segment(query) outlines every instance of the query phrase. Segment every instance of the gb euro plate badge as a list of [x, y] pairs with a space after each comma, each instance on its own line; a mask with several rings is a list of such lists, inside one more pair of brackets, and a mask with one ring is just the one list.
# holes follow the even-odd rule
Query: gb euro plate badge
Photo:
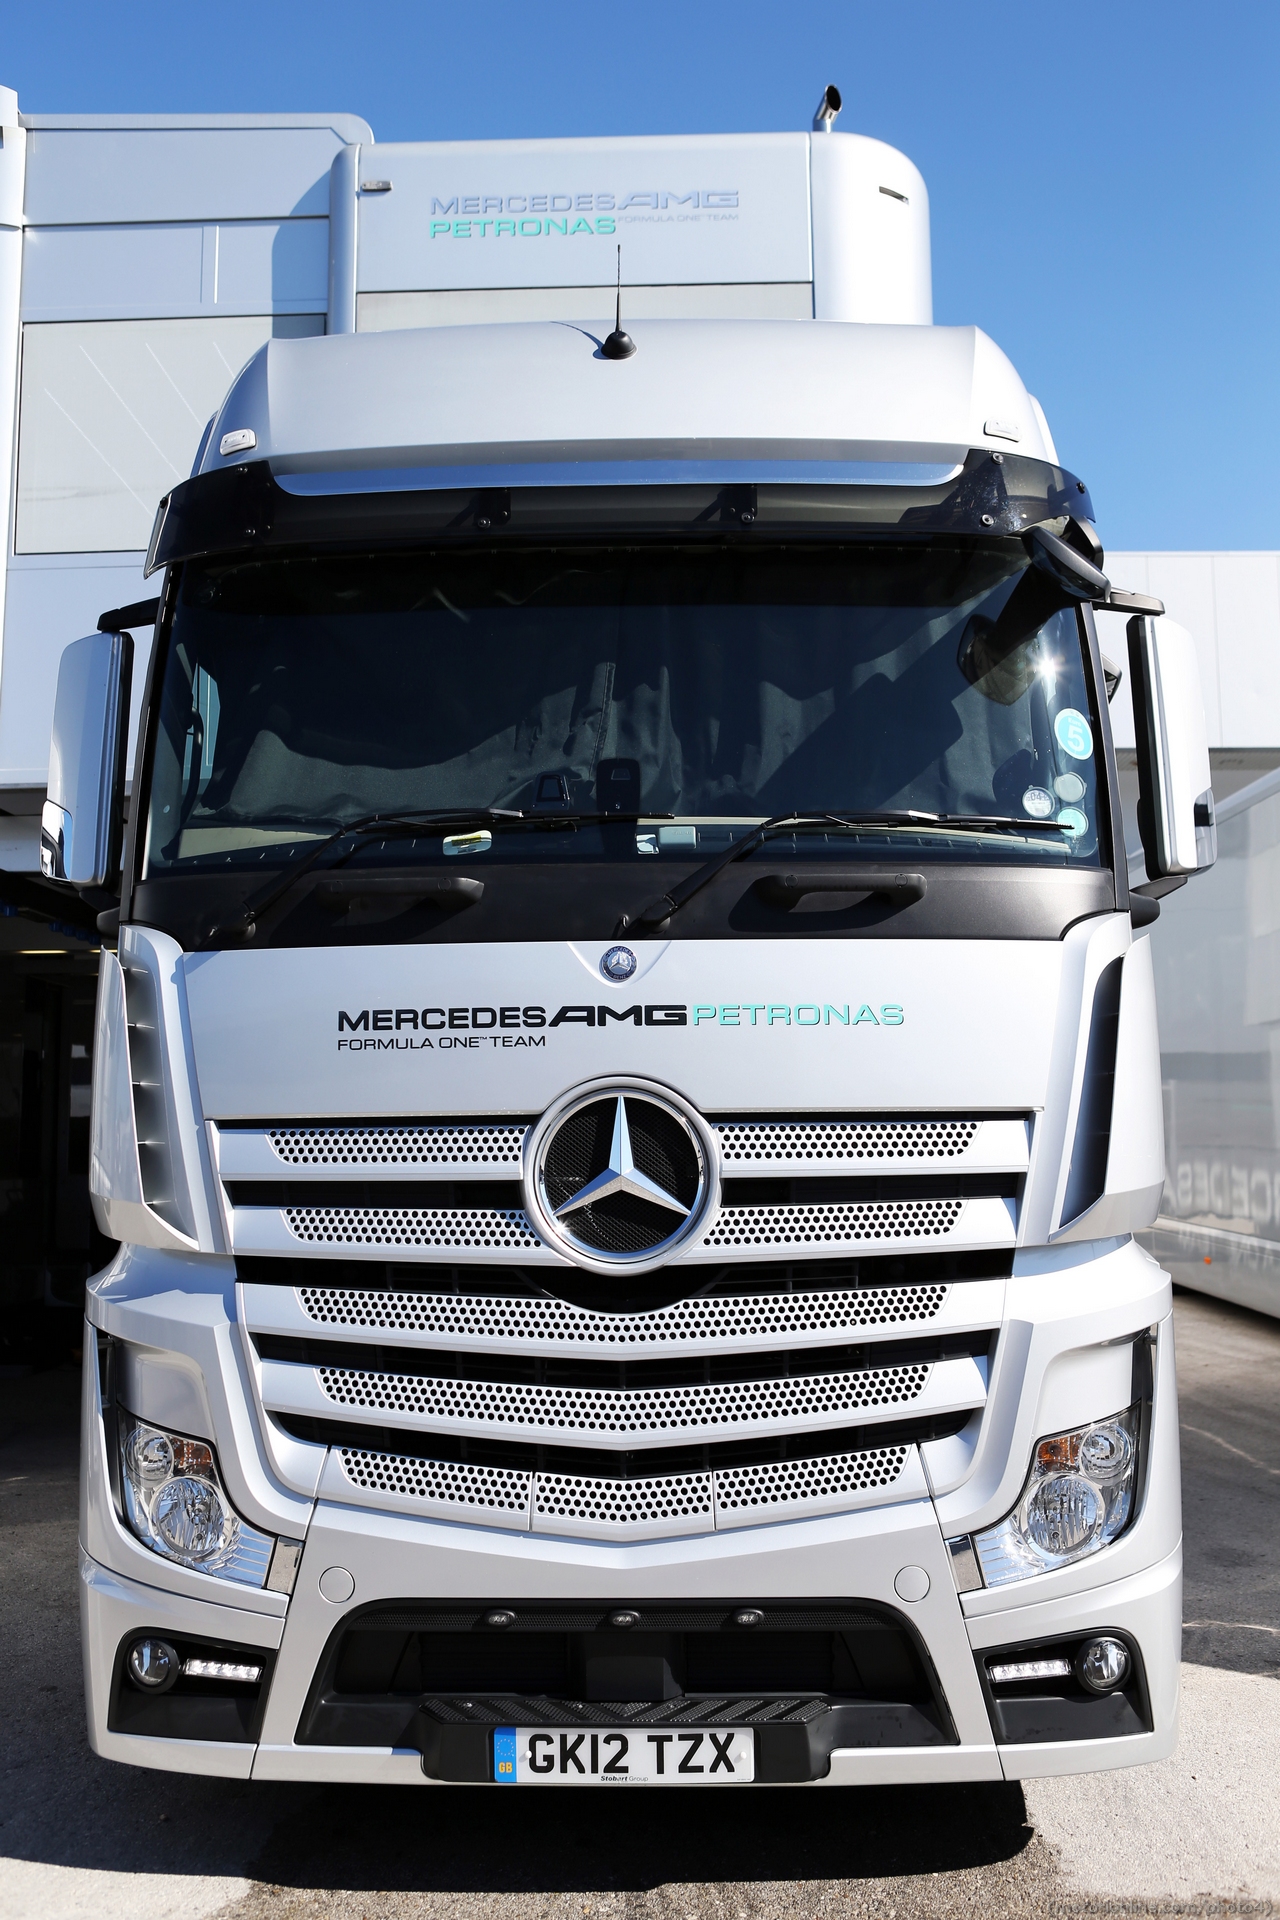
[[729, 1728], [673, 1729], [633, 1727], [626, 1730], [498, 1727], [493, 1736], [493, 1779], [500, 1784], [559, 1785], [725, 1785], [754, 1781], [755, 1741], [753, 1731]]

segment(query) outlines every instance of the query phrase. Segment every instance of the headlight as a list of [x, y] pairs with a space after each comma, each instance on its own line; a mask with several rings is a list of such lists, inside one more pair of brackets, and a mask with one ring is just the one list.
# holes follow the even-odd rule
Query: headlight
[[999, 1586], [1075, 1562], [1114, 1541], [1131, 1519], [1138, 1457], [1138, 1407], [1133, 1407], [1085, 1427], [1038, 1441], [1030, 1473], [1017, 1506], [995, 1526], [973, 1535], [973, 1547], [986, 1587]]
[[183, 1566], [255, 1587], [290, 1592], [301, 1548], [299, 1542], [280, 1540], [251, 1526], [234, 1511], [222, 1485], [212, 1448], [206, 1443], [157, 1428], [121, 1410], [119, 1421], [123, 1502], [127, 1521], [138, 1538], [155, 1552]]

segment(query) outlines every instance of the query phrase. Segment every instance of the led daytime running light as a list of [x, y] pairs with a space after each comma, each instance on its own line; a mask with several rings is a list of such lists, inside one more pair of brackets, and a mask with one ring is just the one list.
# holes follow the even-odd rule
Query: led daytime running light
[[185, 1660], [182, 1667], [184, 1677], [199, 1678], [255, 1684], [262, 1680], [263, 1666], [191, 1657]]
[[1031, 1680], [1069, 1677], [1072, 1672], [1071, 1662], [1061, 1656], [1041, 1659], [999, 1664], [989, 1667], [989, 1676], [993, 1684], [999, 1685]]

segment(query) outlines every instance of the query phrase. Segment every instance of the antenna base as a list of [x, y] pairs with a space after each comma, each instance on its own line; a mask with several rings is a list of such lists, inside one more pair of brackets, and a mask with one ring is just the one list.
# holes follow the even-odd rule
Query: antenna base
[[615, 328], [602, 343], [601, 350], [603, 357], [609, 360], [623, 360], [635, 354], [637, 346], [627, 333], [619, 328]]

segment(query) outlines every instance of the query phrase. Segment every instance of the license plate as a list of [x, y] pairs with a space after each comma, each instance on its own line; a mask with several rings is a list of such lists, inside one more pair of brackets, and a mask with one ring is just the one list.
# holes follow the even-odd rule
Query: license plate
[[501, 1784], [608, 1785], [718, 1785], [754, 1780], [755, 1734], [739, 1729], [676, 1729], [576, 1730], [505, 1727], [494, 1731], [494, 1780]]

